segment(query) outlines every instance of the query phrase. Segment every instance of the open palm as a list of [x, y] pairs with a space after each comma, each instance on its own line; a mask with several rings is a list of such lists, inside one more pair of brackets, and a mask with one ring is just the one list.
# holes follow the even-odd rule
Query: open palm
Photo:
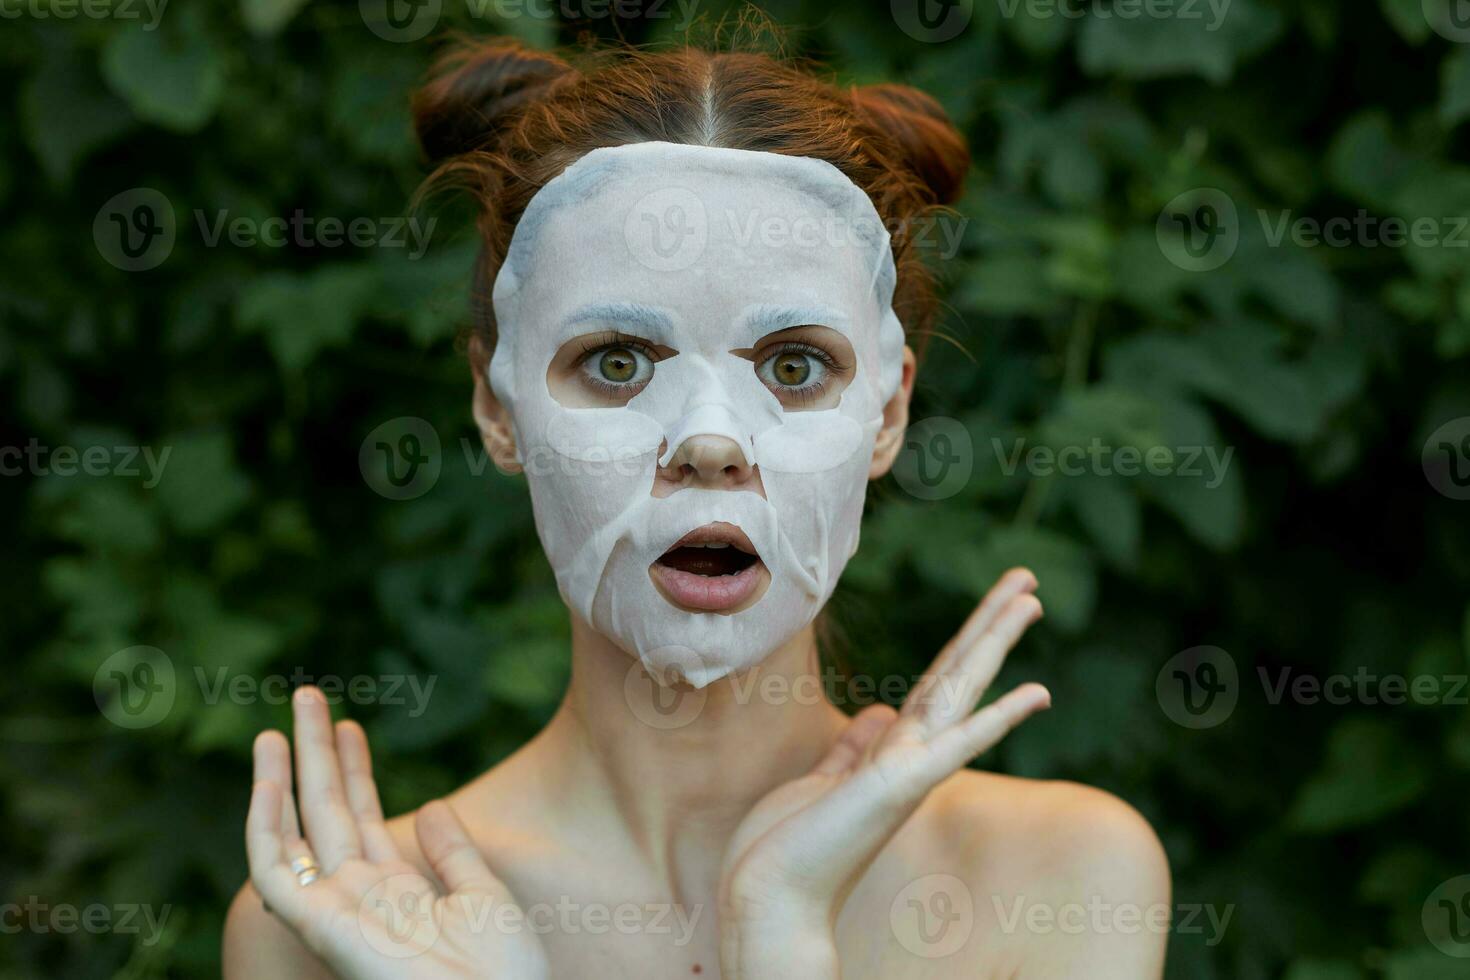
[[937, 784], [1001, 740], [1011, 729], [1051, 702], [1048, 690], [1034, 683], [1021, 686], [980, 711], [974, 711], [1013, 646], [1042, 613], [1031, 572], [1015, 569], [1000, 580], [941, 654], [898, 712], [883, 704], [866, 709], [853, 719], [831, 750], [809, 773], [774, 790], [753, 807], [736, 832], [726, 853], [721, 890], [722, 946], [728, 973], [747, 978], [764, 976], [762, 950], [786, 949], [785, 969], [793, 946], [811, 950], [809, 969], [828, 971], [831, 948], [812, 948], [812, 931], [828, 937], [847, 894], [878, 852]]
[[[494, 876], [451, 807], [439, 800], [422, 807], [414, 819], [418, 842], [442, 888], [401, 855], [384, 822], [364, 731], [353, 721], [333, 726], [321, 692], [303, 687], [294, 698], [296, 755], [305, 837], [301, 834], [293, 791], [291, 748], [280, 731], [263, 732], [255, 744], [255, 780], [245, 832], [252, 883], [270, 909], [340, 976], [357, 980], [476, 977], [489, 976], [534, 980], [547, 976], [545, 953], [506, 886]], [[303, 885], [296, 869], [309, 860], [320, 867], [320, 877]]]

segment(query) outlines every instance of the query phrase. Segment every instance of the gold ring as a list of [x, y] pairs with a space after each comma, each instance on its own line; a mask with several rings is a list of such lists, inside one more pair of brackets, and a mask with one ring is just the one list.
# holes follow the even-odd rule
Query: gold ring
[[290, 864], [290, 869], [296, 875], [299, 885], [303, 887], [307, 886], [319, 879], [321, 870], [319, 865], [309, 856], [295, 858]]

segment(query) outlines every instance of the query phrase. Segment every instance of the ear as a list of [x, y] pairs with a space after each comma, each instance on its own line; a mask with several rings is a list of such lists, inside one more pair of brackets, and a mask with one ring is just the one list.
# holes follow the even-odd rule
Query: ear
[[472, 413], [481, 435], [483, 446], [498, 469], [505, 474], [516, 474], [523, 471], [523, 466], [516, 458], [515, 436], [508, 409], [500, 403], [489, 384], [487, 376], [490, 354], [477, 336], [470, 343], [470, 359], [473, 375]]
[[916, 370], [916, 358], [911, 348], [904, 346], [900, 385], [884, 408], [882, 426], [877, 436], [869, 472], [869, 480], [876, 480], [887, 474], [895, 461], [902, 445], [909, 418], [909, 409]]

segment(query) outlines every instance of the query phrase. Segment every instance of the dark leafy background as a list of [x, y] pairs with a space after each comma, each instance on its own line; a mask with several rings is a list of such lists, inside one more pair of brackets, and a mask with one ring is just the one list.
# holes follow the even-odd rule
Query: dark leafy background
[[[1156, 825], [1172, 859], [1178, 902], [1235, 907], [1222, 942], [1183, 932], [1171, 939], [1171, 977], [1431, 980], [1470, 972], [1429, 944], [1420, 909], [1438, 883], [1470, 870], [1470, 726], [1464, 706], [1271, 703], [1256, 671], [1463, 677], [1470, 654], [1470, 504], [1434, 492], [1420, 465], [1428, 433], [1470, 413], [1470, 249], [1271, 244], [1254, 213], [1453, 219], [1470, 213], [1470, 47], [1434, 32], [1419, 0], [1235, 0], [1217, 31], [1200, 20], [1045, 16], [1046, 5], [977, 0], [969, 27], [945, 43], [923, 43], [898, 28], [888, 5], [772, 2], [766, 10], [845, 81], [904, 80], [932, 91], [969, 135], [976, 155], [960, 253], [938, 263], [950, 306], [922, 371], [916, 416], [960, 419], [974, 446], [974, 475], [947, 500], [920, 501], [891, 479], [876, 489], [862, 548], [835, 602], [845, 665], [875, 675], [917, 673], [1002, 567], [1032, 563], [1051, 615], [1002, 678], [1046, 680], [1058, 705], [985, 762], [1020, 775], [1080, 779], [1123, 795]], [[19, 16], [0, 20], [0, 445], [171, 447], [163, 479], [23, 474], [2, 479], [5, 683], [0, 698], [0, 899], [171, 906], [163, 939], [25, 930], [0, 940], [6, 976], [212, 976], [225, 904], [244, 876], [241, 836], [252, 734], [286, 719], [280, 705], [206, 700], [190, 682], [160, 724], [130, 732], [108, 722], [94, 699], [94, 677], [109, 655], [141, 643], [164, 650], [180, 674], [438, 677], [427, 713], [358, 705], [379, 753], [386, 803], [401, 813], [501, 759], [550, 716], [566, 678], [566, 624], [519, 485], [469, 455], [468, 374], [454, 350], [474, 243], [456, 206], [437, 202], [433, 248], [415, 262], [401, 248], [208, 246], [193, 215], [401, 216], [421, 175], [405, 104], [435, 45], [380, 40], [351, 1], [174, 0], [153, 32], [125, 19], [36, 17], [61, 3], [3, 0]], [[994, 444], [1085, 445], [1094, 437], [1114, 446], [1210, 446], [1235, 452], [1226, 479], [1007, 476]], [[377, 425], [406, 415], [428, 419], [442, 439], [443, 476], [427, 495], [399, 502], [372, 492], [358, 468], [359, 446]], [[1166, 261], [1154, 225], [1167, 201], [1201, 186], [1223, 190], [1241, 213], [1237, 253], [1217, 271], [1192, 273]], [[178, 244], [159, 268], [129, 274], [103, 260], [92, 227], [104, 201], [138, 186], [161, 191], [178, 215]], [[1193, 731], [1168, 720], [1154, 682], [1173, 654], [1207, 643], [1227, 650], [1240, 670], [1239, 705], [1222, 725]], [[615, 31], [611, 22], [486, 15], [450, 0], [439, 28], [520, 35], [542, 46]], [[617, 26], [634, 41], [676, 37], [677, 18], [627, 18]]]

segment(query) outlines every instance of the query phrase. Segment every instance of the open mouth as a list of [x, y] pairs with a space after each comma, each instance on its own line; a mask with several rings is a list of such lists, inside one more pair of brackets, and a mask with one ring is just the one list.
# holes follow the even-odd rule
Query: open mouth
[[749, 539], [741, 529], [729, 523], [717, 522], [696, 529], [687, 534], [650, 566], [650, 577], [663, 595], [676, 605], [694, 611], [737, 612], [757, 600], [769, 582], [769, 573]]

